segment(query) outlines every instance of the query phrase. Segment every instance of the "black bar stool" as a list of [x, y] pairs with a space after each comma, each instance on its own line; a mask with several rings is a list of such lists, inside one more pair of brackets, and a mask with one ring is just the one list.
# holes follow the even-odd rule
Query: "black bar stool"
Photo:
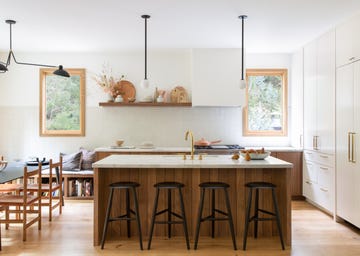
[[[200, 201], [199, 206], [196, 230], [194, 249], [196, 250], [197, 248], [201, 222], [206, 221], [212, 221], [211, 226], [212, 238], [214, 238], [214, 225], [216, 221], [228, 220], [232, 237], [233, 244], [234, 250], [237, 250], [233, 220], [231, 212], [229, 196], [228, 195], [228, 190], [226, 190], [230, 187], [227, 183], [219, 182], [206, 182], [198, 185], [201, 189]], [[215, 189], [223, 189], [225, 196], [225, 200], [226, 204], [227, 212], [225, 212], [215, 208]], [[206, 217], [202, 217], [203, 205], [204, 205], [205, 189], [211, 189], [211, 215]], [[216, 212], [223, 215], [227, 217], [216, 217], [215, 214]]]
[[[104, 247], [105, 239], [109, 222], [115, 221], [126, 220], [127, 222], [127, 236], [130, 237], [131, 235], [130, 225], [130, 221], [136, 220], [138, 229], [140, 246], [140, 249], [143, 250], [142, 237], [141, 227], [140, 220], [139, 212], [138, 201], [136, 193], [136, 187], [140, 187], [140, 184], [133, 182], [117, 182], [109, 185], [110, 189], [110, 193], [108, 201], [108, 205], [106, 215], [103, 231], [101, 243], [101, 249], [105, 248]], [[126, 212], [124, 215], [120, 215], [116, 217], [110, 217], [111, 208], [112, 206], [113, 194], [115, 189], [126, 189]], [[131, 189], [133, 195], [134, 203], [135, 210], [130, 209], [130, 197], [129, 193]], [[131, 214], [135, 215], [135, 217], [131, 217]]]
[[[243, 250], [246, 250], [246, 245], [249, 222], [254, 221], [254, 237], [257, 238], [258, 226], [258, 221], [276, 220], [278, 230], [280, 237], [282, 249], [285, 250], [281, 226], [277, 201], [276, 197], [275, 192], [276, 185], [266, 182], [251, 182], [244, 185], [250, 189], [248, 199], [246, 211], [245, 224], [244, 236], [243, 241]], [[259, 209], [259, 189], [271, 189], [272, 193], [273, 202], [275, 210], [275, 212], [271, 212], [263, 209]], [[251, 206], [252, 196], [253, 189], [255, 189], [255, 211], [254, 216], [250, 217]], [[265, 213], [274, 217], [259, 218], [259, 212]]]
[[[150, 249], [151, 245], [152, 238], [154, 226], [154, 224], [168, 224], [168, 238], [171, 238], [171, 224], [183, 224], [184, 231], [187, 247], [187, 249], [191, 249], [190, 248], [187, 225], [184, 205], [182, 193], [181, 189], [184, 187], [184, 184], [176, 182], [160, 182], [162, 183], [157, 183], [153, 186], [156, 188], [156, 193], [152, 215], [149, 239], [148, 244], [148, 249]], [[180, 200], [181, 211], [181, 215], [178, 214], [172, 211], [172, 207], [171, 192], [172, 189], [178, 189]], [[168, 200], [167, 201], [167, 208], [158, 212], [157, 211], [160, 189], [167, 189]], [[155, 221], [156, 217], [157, 216], [164, 213], [167, 213], [167, 221]], [[182, 221], [173, 221], [171, 217], [173, 215]]]

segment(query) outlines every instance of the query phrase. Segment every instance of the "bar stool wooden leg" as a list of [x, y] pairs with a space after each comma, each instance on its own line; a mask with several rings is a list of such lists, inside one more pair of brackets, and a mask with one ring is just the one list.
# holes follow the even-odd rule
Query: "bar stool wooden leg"
[[127, 237], [130, 238], [131, 236], [131, 225], [130, 216], [131, 218], [130, 211], [130, 201], [129, 190], [127, 187], [126, 192], [126, 217], [129, 219], [125, 222], [127, 222]]
[[232, 237], [234, 250], [237, 250], [237, 248], [235, 234], [233, 220], [231, 211], [230, 202], [228, 194], [228, 192], [227, 188], [224, 188], [225, 197], [226, 201], [226, 205], [228, 214], [228, 219], [231, 233]]
[[246, 208], [245, 225], [244, 231], [243, 244], [243, 250], [246, 250], [246, 246], [248, 230], [249, 224], [250, 212], [251, 208], [252, 194], [252, 189], [250, 189], [248, 197], [247, 208]]
[[197, 248], [198, 241], [200, 229], [200, 227], [202, 215], [204, 200], [204, 193], [205, 189], [203, 188], [201, 188], [200, 202], [199, 205], [198, 215], [196, 227], [195, 239], [194, 246], [194, 250], [198, 249]]
[[171, 193], [171, 189], [168, 189], [168, 196], [167, 194], [168, 198], [168, 238], [171, 238], [171, 218], [172, 206]]
[[285, 249], [285, 248], [284, 244], [282, 231], [281, 226], [279, 214], [279, 211], [276, 197], [275, 192], [274, 188], [273, 190], [272, 188], [272, 195], [275, 209], [276, 219], [278, 230], [281, 242], [282, 248], [284, 251]]
[[183, 219], [183, 223], [184, 233], [186, 241], [188, 251], [190, 249], [190, 245], [188, 233], [186, 217], [185, 213], [185, 209], [184, 204], [182, 192], [180, 187], [179, 189], [179, 195], [180, 199], [181, 213]]
[[148, 245], [148, 250], [150, 250], [151, 246], [151, 244], [153, 232], [155, 221], [156, 214], [157, 210], [159, 194], [159, 188], [156, 188], [156, 193], [154, 205], [152, 215], [152, 217], [150, 231]]
[[142, 236], [141, 225], [139, 213], [138, 201], [135, 188], [132, 188], [133, 195], [135, 207], [135, 213], [138, 230], [139, 236], [139, 241], [141, 250], [143, 250]]
[[104, 247], [105, 239], [107, 231], [108, 226], [108, 222], [112, 205], [113, 193], [113, 188], [111, 188], [110, 193], [108, 204], [104, 225], [102, 237], [101, 244], [101, 249], [105, 248]]
[[259, 189], [256, 188], [255, 191], [255, 207], [254, 224], [254, 238], [257, 238], [258, 234], [258, 225], [259, 209]]
[[213, 218], [211, 222], [211, 233], [213, 239], [214, 237], [215, 222], [214, 217], [215, 219], [215, 191], [216, 190], [212, 189], [211, 198], [211, 218]]

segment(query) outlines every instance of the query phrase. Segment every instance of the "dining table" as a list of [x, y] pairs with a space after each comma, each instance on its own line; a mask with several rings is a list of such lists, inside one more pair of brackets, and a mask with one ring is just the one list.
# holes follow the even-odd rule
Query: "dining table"
[[32, 164], [30, 165], [25, 162], [19, 161], [15, 162], [9, 162], [7, 166], [1, 171], [0, 172], [0, 184], [9, 182], [23, 177], [24, 175], [24, 168], [26, 165], [29, 172], [38, 168], [38, 165]]

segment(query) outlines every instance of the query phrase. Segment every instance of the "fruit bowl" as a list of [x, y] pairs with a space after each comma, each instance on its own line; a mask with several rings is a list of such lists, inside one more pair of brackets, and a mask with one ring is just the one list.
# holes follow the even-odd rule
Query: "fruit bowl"
[[[264, 152], [254, 152], [248, 153], [250, 157], [251, 160], [262, 160], [269, 156], [271, 153], [270, 151], [266, 151]], [[240, 153], [242, 157], [246, 158], [246, 154], [247, 154], [246, 152], [242, 152]]]
[[8, 162], [6, 161], [1, 160], [0, 163], [0, 171], [4, 170], [7, 166]]

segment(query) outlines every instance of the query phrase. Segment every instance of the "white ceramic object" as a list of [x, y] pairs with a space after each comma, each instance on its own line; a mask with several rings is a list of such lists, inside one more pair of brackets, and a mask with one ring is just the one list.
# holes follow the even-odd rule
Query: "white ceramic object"
[[[263, 153], [249, 153], [251, 160], [262, 160], [269, 156], [271, 153], [270, 151], [266, 151]], [[242, 153], [241, 151], [241, 156], [245, 158], [246, 154], [247, 153]]]

